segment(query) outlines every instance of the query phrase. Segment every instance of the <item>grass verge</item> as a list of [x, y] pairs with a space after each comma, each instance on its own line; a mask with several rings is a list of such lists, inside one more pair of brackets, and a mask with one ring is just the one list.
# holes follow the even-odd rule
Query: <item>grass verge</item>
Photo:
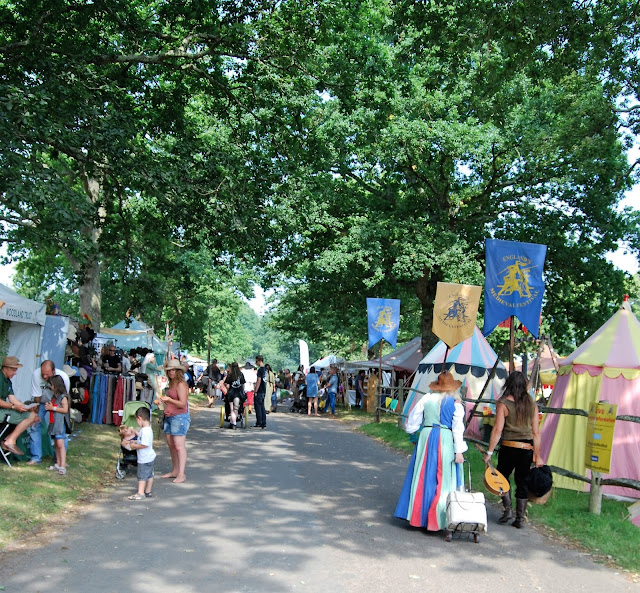
[[[628, 507], [630, 503], [603, 498], [601, 516], [589, 513], [589, 494], [565, 489], [554, 488], [552, 495], [545, 505], [528, 504], [528, 515], [533, 524], [540, 527], [553, 537], [559, 538], [565, 543], [579, 547], [592, 555], [598, 561], [606, 563], [632, 573], [638, 578], [640, 571], [640, 530], [628, 520]], [[360, 426], [358, 430], [372, 437], [380, 440], [397, 450], [411, 454], [413, 447], [404, 432], [397, 427], [396, 417], [390, 418], [383, 417], [379, 425], [373, 422]], [[499, 497], [487, 493], [483, 484], [484, 465], [481, 455], [473, 446], [464, 456], [471, 462], [472, 489], [484, 492], [489, 503], [499, 502]], [[347, 412], [340, 418], [346, 421], [371, 421], [371, 414], [362, 413], [359, 417]]]
[[83, 423], [69, 445], [67, 459], [68, 471], [65, 477], [46, 469], [52, 462], [46, 458], [39, 466], [28, 466], [23, 463], [16, 463], [11, 470], [5, 464], [0, 470], [0, 507], [3, 511], [0, 517], [0, 549], [20, 538], [45, 526], [52, 517], [68, 511], [75, 505], [90, 498], [92, 494], [113, 483], [118, 450], [118, 436], [116, 427]]

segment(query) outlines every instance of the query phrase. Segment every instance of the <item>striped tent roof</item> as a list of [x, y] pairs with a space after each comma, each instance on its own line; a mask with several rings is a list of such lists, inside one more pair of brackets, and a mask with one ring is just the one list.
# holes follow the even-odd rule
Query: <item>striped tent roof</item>
[[586, 365], [594, 367], [601, 367], [614, 371], [618, 369], [635, 370], [640, 370], [640, 323], [631, 311], [629, 306], [626, 302], [617, 312], [573, 353], [559, 363], [561, 367], [574, 365]]
[[[447, 353], [446, 368], [448, 369], [455, 363], [458, 374], [466, 374], [467, 370], [463, 367], [471, 367], [471, 371], [474, 376], [481, 376], [491, 369], [498, 357], [477, 326], [476, 326], [471, 337], [458, 344]], [[443, 364], [446, 350], [445, 342], [439, 341], [422, 360], [418, 368], [420, 372], [424, 372], [432, 366]], [[500, 361], [495, 371], [498, 376], [504, 378], [507, 374], [506, 368]], [[440, 369], [436, 366], [436, 370], [440, 373]]]

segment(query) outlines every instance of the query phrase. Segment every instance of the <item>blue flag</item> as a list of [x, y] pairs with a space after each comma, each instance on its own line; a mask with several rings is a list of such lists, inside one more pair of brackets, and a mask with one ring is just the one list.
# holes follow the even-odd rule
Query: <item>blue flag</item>
[[369, 349], [382, 339], [386, 340], [394, 348], [396, 347], [400, 316], [400, 300], [396, 299], [387, 299], [367, 298], [368, 333], [369, 341]]
[[538, 335], [544, 288], [542, 276], [547, 247], [546, 245], [487, 239], [486, 250], [485, 302], [483, 335], [488, 335], [500, 323], [512, 315], [516, 316], [537, 339]]

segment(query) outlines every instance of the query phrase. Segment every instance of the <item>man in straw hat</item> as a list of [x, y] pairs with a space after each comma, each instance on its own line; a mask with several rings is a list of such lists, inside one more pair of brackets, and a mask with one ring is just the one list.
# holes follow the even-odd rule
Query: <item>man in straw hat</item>
[[16, 374], [19, 368], [23, 366], [19, 361], [17, 357], [11, 356], [6, 356], [3, 360], [0, 375], [0, 422], [3, 422], [8, 416], [8, 423], [16, 426], [13, 430], [5, 439], [1, 444], [2, 449], [19, 456], [25, 455], [17, 446], [17, 438], [30, 426], [38, 420], [37, 414], [31, 409], [24, 404], [15, 396], [12, 385], [11, 380]]
[[464, 409], [460, 400], [459, 389], [462, 381], [455, 380], [450, 372], [444, 371], [429, 386], [430, 391], [423, 395], [411, 411], [405, 429], [416, 446], [408, 468], [403, 488], [395, 512], [395, 516], [409, 521], [411, 525], [435, 531], [446, 529], [446, 500], [449, 492], [457, 490], [461, 479], [455, 465], [464, 462], [463, 453], [468, 449], [464, 439]]
[[57, 369], [54, 362], [50, 360], [45, 360], [40, 366], [33, 371], [31, 385], [31, 397], [33, 401], [37, 402], [39, 406], [37, 411], [38, 417], [36, 421], [29, 429], [31, 459], [26, 463], [29, 465], [36, 465], [41, 463], [42, 459], [42, 441], [41, 426], [40, 422], [46, 423], [46, 419], [50, 416], [46, 413], [45, 404], [51, 401], [52, 396], [52, 392], [49, 386], [49, 380], [55, 375], [61, 377], [68, 395], [70, 392], [70, 376], [75, 375], [75, 370], [68, 365], [64, 365], [63, 370]]

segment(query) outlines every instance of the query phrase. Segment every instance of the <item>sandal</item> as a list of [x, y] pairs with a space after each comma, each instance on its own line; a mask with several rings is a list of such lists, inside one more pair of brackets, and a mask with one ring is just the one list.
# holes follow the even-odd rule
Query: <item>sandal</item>
[[56, 464], [50, 466], [46, 469], [53, 471], [59, 471], [61, 468]]
[[145, 497], [148, 498], [152, 498], [153, 496], [154, 495], [150, 492], [145, 492]]
[[141, 495], [137, 493], [128, 497], [128, 500], [137, 501], [143, 500], [145, 499], [145, 495]]
[[58, 469], [58, 473], [61, 475], [66, 475], [66, 468], [59, 467]]

